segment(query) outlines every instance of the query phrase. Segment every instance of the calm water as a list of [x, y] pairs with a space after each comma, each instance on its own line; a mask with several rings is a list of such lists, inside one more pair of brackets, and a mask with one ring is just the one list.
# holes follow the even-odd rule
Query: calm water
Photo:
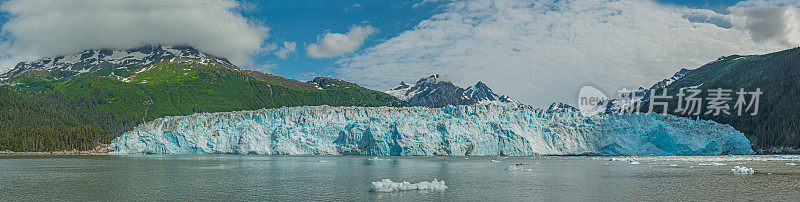
[[[798, 159], [784, 160], [779, 157], [731, 157], [734, 159], [719, 159], [715, 157], [692, 157], [636, 158], [642, 164], [632, 165], [625, 161], [609, 161], [609, 157], [536, 157], [514, 158], [484, 157], [382, 157], [378, 161], [370, 157], [341, 156], [309, 157], [268, 156], [0, 156], [0, 201], [17, 200], [212, 200], [444, 200], [452, 201], [501, 200], [686, 200], [800, 200], [800, 166], [787, 166], [786, 162], [800, 163]], [[368, 192], [370, 183], [384, 178], [400, 181], [419, 182], [437, 179], [446, 181], [449, 188], [443, 191], [406, 191], [387, 193]], [[755, 168], [756, 173], [751, 175], [736, 175], [729, 170], [736, 165]], [[526, 163], [531, 172], [513, 172], [504, 169], [515, 163]], [[724, 166], [706, 165], [713, 160], [721, 160]]]

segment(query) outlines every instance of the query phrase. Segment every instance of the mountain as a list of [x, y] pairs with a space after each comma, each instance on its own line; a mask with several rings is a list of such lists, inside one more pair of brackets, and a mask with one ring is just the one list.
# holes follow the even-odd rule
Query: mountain
[[320, 77], [308, 82], [302, 82], [252, 70], [242, 70], [224, 59], [205, 54], [189, 47], [155, 46], [122, 51], [92, 50], [77, 54], [21, 63], [2, 76], [2, 85], [12, 90], [21, 97], [31, 102], [68, 116], [80, 124], [98, 127], [108, 131], [115, 136], [132, 129], [137, 125], [157, 118], [204, 112], [216, 112], [313, 105], [348, 106], [397, 106], [404, 105], [403, 101], [381, 92], [370, 90], [342, 80]]
[[191, 60], [203, 64], [215, 64], [232, 68], [237, 68], [226, 59], [212, 56], [201, 52], [191, 47], [179, 46], [174, 47], [170, 46], [144, 46], [146, 47], [128, 50], [87, 50], [77, 54], [40, 59], [35, 61], [21, 62], [12, 69], [4, 74], [0, 75], [0, 80], [5, 80], [11, 78], [16, 75], [31, 70], [46, 70], [60, 76], [73, 76], [85, 73], [89, 73], [106, 75], [110, 77], [123, 78], [129, 77], [144, 69], [164, 60], [169, 60], [173, 62], [176, 60]]
[[[800, 47], [787, 50], [763, 55], [734, 55], [723, 57], [689, 72], [657, 91], [656, 94], [661, 94], [665, 90], [674, 98], [659, 100], [668, 102], [671, 109], [667, 112], [678, 116], [697, 117], [725, 124], [729, 124], [746, 135], [759, 153], [800, 153], [800, 105], [796, 104], [800, 96]], [[728, 89], [732, 90], [731, 95], [732, 100], [728, 102], [730, 109], [731, 115], [724, 114], [717, 116], [702, 114], [698, 116], [688, 115], [674, 111], [677, 105], [677, 95], [680, 89], [701, 89], [704, 97], [708, 98], [708, 90], [717, 88]], [[754, 116], [749, 115], [752, 110], [739, 117], [734, 107], [738, 97], [736, 93], [741, 87], [747, 92], [753, 92], [758, 88], [763, 94], [759, 97], [758, 114]], [[707, 113], [707, 100], [704, 100], [702, 111]], [[646, 109], [650, 106], [645, 102], [641, 109]], [[655, 106], [656, 111], [661, 111], [661, 106]], [[747, 96], [748, 101], [753, 97]]]
[[144, 124], [114, 140], [109, 147], [117, 153], [130, 154], [251, 154], [274, 155], [370, 155], [429, 156], [434, 155], [457, 156], [523, 156], [546, 155], [704, 155], [753, 154], [749, 142], [742, 133], [727, 125], [712, 122], [659, 114], [630, 114], [586, 117], [577, 112], [563, 111], [548, 113], [540, 109], [521, 108], [508, 105], [487, 104], [434, 108], [356, 107], [297, 107], [248, 111], [213, 113], [200, 113], [187, 116], [166, 117]]
[[668, 86], [675, 81], [676, 81], [682, 78], [691, 72], [692, 72], [692, 70], [683, 68], [677, 72], [671, 77], [658, 82], [649, 88], [650, 89], [655, 89], [664, 88]]
[[471, 105], [481, 103], [515, 103], [508, 96], [495, 94], [487, 85], [480, 81], [474, 85], [464, 89], [455, 85], [452, 82], [442, 79], [440, 75], [436, 74], [421, 79], [412, 85], [402, 82], [396, 87], [385, 92], [407, 102], [412, 106], [437, 107], [442, 107], [450, 105]]
[[476, 101], [480, 103], [490, 102], [509, 103], [514, 102], [508, 96], [504, 95], [498, 95], [493, 92], [487, 85], [480, 81], [478, 81], [475, 85], [467, 88], [464, 92], [465, 95], [471, 99]]
[[579, 111], [578, 109], [570, 105], [559, 102], [555, 102], [551, 104], [546, 111], [546, 112], [551, 113], [561, 111], [575, 112]]

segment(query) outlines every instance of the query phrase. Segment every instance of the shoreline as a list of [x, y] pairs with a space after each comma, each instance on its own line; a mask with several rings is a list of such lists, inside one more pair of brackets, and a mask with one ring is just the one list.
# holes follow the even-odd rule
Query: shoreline
[[0, 156], [24, 156], [45, 155], [110, 155], [110, 152], [95, 151], [91, 150], [89, 151], [61, 151], [39, 152], [24, 152], [4, 151], [0, 151]]
[[80, 150], [58, 151], [34, 152], [17, 152], [8, 150], [0, 151], [0, 156], [35, 155], [110, 155], [111, 150], [108, 148], [109, 144], [99, 144], [95, 149], [79, 151]]

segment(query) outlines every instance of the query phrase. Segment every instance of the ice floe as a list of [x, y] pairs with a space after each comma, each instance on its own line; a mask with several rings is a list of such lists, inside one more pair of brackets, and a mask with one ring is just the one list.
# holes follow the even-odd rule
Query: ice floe
[[389, 179], [382, 179], [381, 181], [373, 182], [370, 190], [372, 192], [391, 192], [396, 191], [419, 190], [444, 190], [448, 188], [445, 184], [445, 181], [438, 181], [435, 178], [433, 181], [429, 182], [410, 183], [405, 181], [401, 182], [395, 182]]
[[736, 166], [730, 171], [732, 171], [736, 174], [753, 174], [754, 172], [755, 171], [751, 168]]
[[513, 165], [508, 167], [504, 170], [509, 171], [521, 171], [530, 172], [533, 170], [531, 169], [525, 168], [521, 166], [515, 166]]

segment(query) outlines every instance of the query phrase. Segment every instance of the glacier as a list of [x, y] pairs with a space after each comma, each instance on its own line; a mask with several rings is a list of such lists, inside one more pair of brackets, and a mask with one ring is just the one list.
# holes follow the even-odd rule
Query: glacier
[[113, 140], [109, 147], [116, 154], [248, 154], [271, 155], [325, 155], [476, 156], [589, 155], [705, 155], [754, 154], [749, 141], [742, 133], [727, 125], [705, 120], [695, 120], [675, 116], [649, 113], [625, 114], [609, 114], [586, 116], [574, 111], [564, 110], [551, 111], [494, 104], [451, 106], [440, 108], [410, 107], [346, 107], [312, 106], [215, 113], [200, 113], [184, 116], [165, 117], [145, 123]]

